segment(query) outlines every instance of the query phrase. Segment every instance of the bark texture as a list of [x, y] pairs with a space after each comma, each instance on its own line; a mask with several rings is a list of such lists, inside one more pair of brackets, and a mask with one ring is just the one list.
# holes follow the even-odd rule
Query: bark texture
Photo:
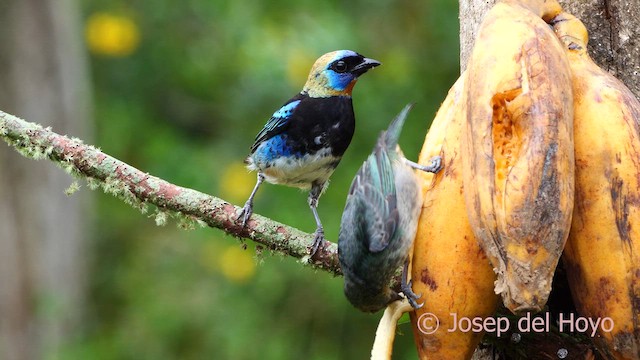
[[337, 275], [341, 274], [337, 254], [337, 243], [327, 243], [319, 248], [311, 259], [308, 252], [313, 242], [313, 235], [265, 218], [254, 213], [244, 229], [237, 218], [240, 208], [218, 198], [190, 189], [178, 186], [144, 172], [108, 155], [76, 138], [70, 138], [56, 133], [37, 124], [28, 122], [0, 111], [0, 137], [25, 156], [36, 160], [49, 159], [74, 176], [86, 179], [92, 189], [101, 187], [104, 191], [119, 198], [143, 212], [147, 212], [148, 204], [157, 207], [155, 218], [157, 225], [164, 225], [170, 215], [179, 219], [181, 227], [190, 228], [195, 223], [218, 228], [238, 238], [248, 238], [274, 251], [301, 259], [302, 263]]
[[[640, 98], [640, 0], [559, 0], [565, 10], [580, 18], [585, 24], [589, 32], [590, 38], [588, 49], [591, 56], [598, 65], [607, 70], [627, 85], [636, 96]], [[465, 70], [478, 28], [485, 14], [494, 4], [495, 0], [462, 0], [460, 4], [460, 31], [461, 71]]]

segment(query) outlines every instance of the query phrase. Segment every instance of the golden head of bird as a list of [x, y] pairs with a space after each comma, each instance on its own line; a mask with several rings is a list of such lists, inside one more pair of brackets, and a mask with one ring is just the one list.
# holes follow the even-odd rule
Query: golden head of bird
[[365, 57], [351, 50], [339, 50], [327, 53], [318, 58], [312, 67], [305, 85], [302, 91], [313, 97], [350, 96], [353, 88], [359, 76], [365, 73], [369, 70], [381, 64], [379, 61]]

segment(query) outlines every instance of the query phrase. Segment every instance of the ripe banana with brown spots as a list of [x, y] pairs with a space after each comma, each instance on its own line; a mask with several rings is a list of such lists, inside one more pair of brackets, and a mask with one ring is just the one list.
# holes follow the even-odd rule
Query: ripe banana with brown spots
[[548, 299], [554, 272], [569, 233], [574, 198], [573, 99], [569, 65], [560, 42], [542, 18], [548, 18], [560, 9], [556, 1], [528, 0], [521, 3], [511, 1], [498, 3], [489, 11], [480, 27], [467, 70], [467, 84], [463, 99], [463, 112], [466, 119], [462, 149], [464, 190], [469, 219], [475, 234], [488, 256], [497, 274], [496, 293], [501, 294], [505, 306], [513, 312], [540, 311]]
[[[453, 321], [452, 312], [458, 318], [485, 318], [494, 314], [498, 299], [493, 290], [495, 275], [487, 258], [475, 239], [467, 217], [463, 194], [461, 141], [464, 122], [461, 112], [461, 105], [464, 82], [463, 75], [452, 87], [437, 114], [426, 137], [419, 159], [421, 164], [428, 164], [433, 156], [442, 156], [443, 170], [436, 174], [419, 172], [424, 196], [424, 201], [415, 242], [412, 263], [412, 279], [414, 292], [421, 295], [424, 306], [410, 314], [413, 325], [415, 339], [420, 358], [437, 359], [470, 359], [482, 336], [482, 332], [462, 331]], [[458, 329], [451, 332], [447, 329]]]
[[572, 73], [575, 118], [574, 123], [575, 158], [576, 162], [575, 204], [571, 230], [563, 257], [572, 294], [579, 313], [583, 316], [595, 319], [609, 317], [614, 324], [612, 331], [599, 331], [604, 349], [608, 357], [618, 359], [640, 359], [640, 103], [626, 86], [594, 63], [587, 53], [588, 33], [582, 22], [570, 14], [562, 13], [552, 21], [556, 34], [563, 41]]

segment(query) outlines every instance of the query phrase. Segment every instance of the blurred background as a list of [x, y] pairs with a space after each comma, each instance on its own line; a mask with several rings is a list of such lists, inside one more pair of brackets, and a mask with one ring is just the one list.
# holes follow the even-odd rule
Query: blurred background
[[[459, 73], [457, 2], [442, 0], [312, 1], [170, 0], [4, 0], [0, 5], [0, 110], [53, 127], [54, 131], [77, 137], [138, 168], [176, 184], [208, 193], [242, 206], [254, 184], [256, 175], [245, 170], [243, 161], [256, 134], [275, 110], [302, 88], [313, 61], [328, 50], [351, 49], [384, 63], [361, 79], [353, 92], [357, 124], [354, 139], [318, 206], [328, 240], [336, 241], [342, 208], [351, 179], [375, 143], [376, 137], [408, 101], [417, 103], [406, 124], [401, 143], [407, 157], [416, 159], [432, 117]], [[262, 251], [211, 228], [184, 230], [173, 221], [160, 228], [152, 218], [103, 193], [90, 191], [83, 182], [75, 195], [64, 195], [74, 180], [52, 164], [23, 159], [2, 142], [0, 146], [0, 359], [367, 359], [380, 315], [363, 314], [350, 306], [342, 294], [342, 279], [305, 268], [292, 259]], [[255, 212], [311, 233], [316, 228], [306, 202], [307, 193], [291, 188], [265, 184], [256, 198]], [[416, 358], [411, 329], [408, 322], [400, 326], [394, 353], [396, 359]]]

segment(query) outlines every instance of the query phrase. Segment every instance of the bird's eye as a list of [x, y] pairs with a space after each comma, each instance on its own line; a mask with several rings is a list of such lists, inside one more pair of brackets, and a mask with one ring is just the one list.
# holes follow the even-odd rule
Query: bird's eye
[[347, 65], [344, 61], [340, 60], [336, 62], [335, 62], [332, 69], [339, 73], [342, 73], [347, 71]]

